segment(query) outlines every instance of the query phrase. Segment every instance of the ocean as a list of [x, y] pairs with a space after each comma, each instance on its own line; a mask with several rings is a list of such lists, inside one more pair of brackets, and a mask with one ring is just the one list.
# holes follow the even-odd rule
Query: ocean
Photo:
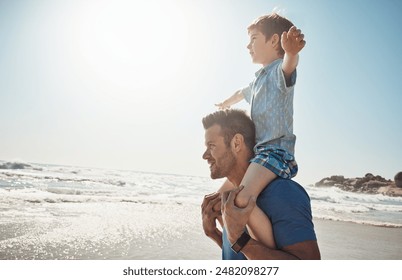
[[[201, 221], [201, 203], [204, 195], [215, 191], [223, 181], [202, 177], [117, 170], [0, 161], [0, 259], [191, 259], [201, 255], [208, 259], [220, 258], [219, 251], [209, 239], [203, 236]], [[311, 185], [305, 187], [311, 199], [314, 219], [322, 219], [380, 226], [402, 228], [402, 197], [392, 197], [346, 192], [334, 187], [315, 187]], [[206, 254], [202, 247], [210, 246], [215, 248]], [[205, 239], [206, 245], [201, 245], [199, 241]]]

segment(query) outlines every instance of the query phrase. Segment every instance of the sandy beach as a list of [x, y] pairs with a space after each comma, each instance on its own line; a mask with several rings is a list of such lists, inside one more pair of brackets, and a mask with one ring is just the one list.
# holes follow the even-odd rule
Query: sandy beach
[[[157, 229], [152, 235], [147, 237], [142, 235], [134, 236], [129, 233], [117, 237], [118, 241], [104, 242], [100, 243], [97, 239], [83, 241], [72, 239], [66, 243], [62, 239], [56, 242], [48, 241], [40, 237], [20, 243], [14, 242], [0, 248], [0, 260], [15, 259], [32, 260], [39, 259], [52, 260], [57, 259], [96, 260], [221, 260], [221, 250], [214, 242], [204, 235], [201, 224], [194, 221], [194, 225], [189, 229], [183, 230], [181, 226], [171, 226], [165, 225], [165, 228], [170, 227], [178, 234], [173, 234], [168, 231]], [[402, 260], [402, 228], [382, 227], [345, 222], [315, 219], [314, 222], [322, 259], [327, 260]], [[4, 233], [14, 231], [16, 227], [9, 224], [1, 230], [3, 239]], [[117, 236], [110, 236], [111, 241]]]
[[381, 227], [369, 225], [364, 225], [348, 222], [321, 220], [316, 219], [314, 222], [320, 248], [322, 259], [331, 260], [402, 260], [402, 228]]

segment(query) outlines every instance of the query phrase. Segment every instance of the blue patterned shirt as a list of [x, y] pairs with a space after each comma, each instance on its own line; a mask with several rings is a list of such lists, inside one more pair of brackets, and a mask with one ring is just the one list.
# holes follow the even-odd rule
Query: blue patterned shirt
[[296, 80], [296, 70], [292, 73], [289, 86], [287, 85], [282, 68], [283, 59], [278, 59], [256, 72], [256, 78], [252, 81], [248, 87], [241, 89], [246, 101], [251, 104], [251, 117], [256, 127], [256, 148], [259, 146], [273, 145], [278, 146], [284, 149], [288, 152], [294, 155], [294, 150], [296, 137], [293, 133], [293, 107], [294, 87]]

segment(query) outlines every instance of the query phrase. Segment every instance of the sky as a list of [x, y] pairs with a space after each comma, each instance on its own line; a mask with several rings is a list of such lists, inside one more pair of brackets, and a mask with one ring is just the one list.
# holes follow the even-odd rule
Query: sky
[[[295, 180], [305, 184], [312, 184], [327, 176], [363, 177], [368, 172], [391, 179], [402, 169], [402, 121], [401, 114], [402, 96], [399, 82], [402, 71], [402, 2], [395, 0], [312, 1], [230, 0], [147, 0], [142, 1], [114, 0], [71, 0], [0, 0], [0, 160], [67, 165], [201, 176], [209, 176], [208, 164], [201, 158], [204, 148], [204, 133], [201, 118], [217, 109], [214, 104], [223, 100], [251, 81], [260, 66], [253, 64], [246, 48], [248, 37], [246, 27], [258, 16], [275, 11], [288, 18], [305, 34], [306, 46], [301, 52], [294, 101], [294, 132], [296, 136], [296, 159], [299, 165], [299, 172]], [[250, 106], [244, 101], [233, 107], [248, 110]]]

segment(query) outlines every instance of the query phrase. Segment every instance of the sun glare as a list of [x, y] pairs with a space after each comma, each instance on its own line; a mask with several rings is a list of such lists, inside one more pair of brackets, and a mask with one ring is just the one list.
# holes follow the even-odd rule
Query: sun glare
[[103, 85], [103, 94], [109, 94], [112, 90], [114, 95], [119, 94], [132, 96], [136, 91], [151, 90], [158, 92], [158, 83], [170, 86], [178, 82], [178, 78], [182, 73], [182, 65], [186, 49], [186, 36], [185, 13], [180, 6], [165, 3], [165, 1], [142, 1], [140, 5], [137, 1], [126, 1], [123, 6], [121, 1], [105, 1], [92, 4], [82, 8], [80, 17], [82, 20], [79, 27], [79, 43], [82, 60], [81, 70], [86, 72], [85, 76], [90, 76], [99, 83], [99, 86]]

